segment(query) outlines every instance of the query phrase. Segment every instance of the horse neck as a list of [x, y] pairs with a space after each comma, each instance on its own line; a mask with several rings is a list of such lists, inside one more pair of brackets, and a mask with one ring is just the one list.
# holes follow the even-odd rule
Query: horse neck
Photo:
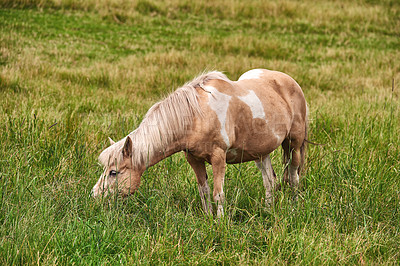
[[[143, 171], [147, 168], [152, 166], [175, 153], [180, 151], [184, 149], [181, 143], [183, 143], [182, 141], [183, 137], [171, 139], [172, 140], [162, 142], [157, 145], [150, 145], [152, 140], [146, 136], [141, 134], [140, 130], [144, 129], [139, 127], [139, 128], [130, 134], [131, 138], [139, 145], [133, 147], [133, 154], [138, 155], [132, 159], [136, 163], [135, 168]], [[134, 154], [138, 152], [140, 154]]]
[[164, 149], [157, 152], [151, 157], [153, 158], [149, 158], [147, 167], [150, 167], [156, 164], [162, 160], [182, 150], [182, 149], [178, 143], [170, 143], [172, 144], [167, 147], [164, 147]]

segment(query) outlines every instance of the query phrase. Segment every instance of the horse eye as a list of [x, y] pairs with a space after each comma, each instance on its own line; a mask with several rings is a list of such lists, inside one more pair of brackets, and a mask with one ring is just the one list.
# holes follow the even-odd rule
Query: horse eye
[[109, 173], [109, 176], [115, 177], [118, 173], [117, 171], [113, 170], [112, 169]]

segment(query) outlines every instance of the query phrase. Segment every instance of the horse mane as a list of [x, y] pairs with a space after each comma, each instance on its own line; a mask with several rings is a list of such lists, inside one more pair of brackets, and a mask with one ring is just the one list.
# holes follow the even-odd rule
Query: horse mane
[[[148, 162], [149, 158], [153, 157], [157, 151], [164, 151], [164, 147], [178, 138], [183, 136], [187, 128], [192, 123], [194, 116], [202, 116], [203, 114], [198, 101], [198, 94], [196, 88], [201, 87], [210, 80], [217, 79], [223, 80], [230, 82], [226, 75], [217, 71], [204, 73], [187, 83], [170, 94], [163, 100], [153, 105], [148, 111], [138, 128], [129, 134], [133, 142], [133, 151], [132, 160], [133, 166], [140, 166]], [[110, 146], [101, 153], [98, 160], [105, 166], [109, 165], [113, 159], [122, 160], [122, 150], [126, 137]]]

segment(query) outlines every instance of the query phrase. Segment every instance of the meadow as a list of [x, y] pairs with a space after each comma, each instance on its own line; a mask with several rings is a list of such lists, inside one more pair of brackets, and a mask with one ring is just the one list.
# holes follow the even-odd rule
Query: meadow
[[[148, 0], [0, 0], [0, 264], [101, 264], [331, 264], [400, 264], [400, 258], [400, 91], [400, 3], [394, 0], [280, 1], [237, 1], [233, 0], [201, 1], [173, 0], [162, 1]], [[139, 191], [129, 198], [114, 197], [96, 200], [90, 197], [90, 191], [103, 171], [96, 158], [108, 144], [107, 136], [118, 140], [136, 128], [149, 107], [205, 70], [220, 70], [233, 80], [251, 68], [266, 68], [284, 72], [292, 76], [302, 87], [309, 105], [310, 140], [322, 145], [309, 145], [298, 201], [293, 202], [291, 191], [287, 187], [276, 193], [276, 204], [270, 209], [265, 209], [261, 174], [253, 162], [228, 166], [225, 180], [226, 214], [221, 220], [203, 214], [194, 174], [180, 152], [145, 171]], [[272, 154], [273, 165], [280, 181], [283, 171], [280, 148]], [[209, 164], [206, 170], [212, 175]]]

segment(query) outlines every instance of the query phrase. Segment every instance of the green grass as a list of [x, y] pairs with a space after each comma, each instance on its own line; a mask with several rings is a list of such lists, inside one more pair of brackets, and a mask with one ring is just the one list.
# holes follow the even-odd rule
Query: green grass
[[[153, 1], [98, 0], [78, 1], [0, 0], [0, 264], [162, 264], [400, 264], [400, 218], [400, 99], [400, 7], [397, 1], [221, 1], [191, 3], [185, 0]], [[225, 217], [219, 220], [203, 216], [194, 174], [180, 153], [145, 171], [139, 192], [128, 198], [93, 200], [89, 193], [103, 169], [97, 163], [97, 156], [108, 144], [107, 136], [118, 140], [137, 127], [148, 107], [204, 70], [220, 69], [235, 80], [244, 72], [256, 66], [287, 72], [302, 86], [310, 107], [310, 140], [324, 145], [310, 146], [299, 201], [293, 203], [289, 189], [278, 192], [276, 205], [270, 210], [265, 209], [261, 175], [253, 163], [227, 167], [225, 188], [227, 200]], [[282, 178], [281, 151], [273, 152], [272, 160], [278, 176]]]

